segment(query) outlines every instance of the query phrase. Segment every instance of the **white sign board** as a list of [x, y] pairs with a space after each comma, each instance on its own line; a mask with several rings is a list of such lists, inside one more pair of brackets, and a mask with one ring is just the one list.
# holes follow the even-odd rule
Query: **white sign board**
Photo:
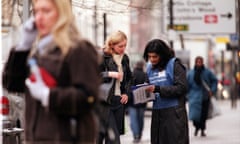
[[[174, 19], [173, 24], [174, 22], [175, 27], [179, 33], [200, 34], [207, 34], [205, 33], [212, 34], [223, 34], [236, 33], [236, 23], [235, 4], [235, 0], [173, 0], [174, 5], [173, 6], [173, 13]], [[164, 0], [164, 31], [167, 32], [169, 24], [169, 0]]]

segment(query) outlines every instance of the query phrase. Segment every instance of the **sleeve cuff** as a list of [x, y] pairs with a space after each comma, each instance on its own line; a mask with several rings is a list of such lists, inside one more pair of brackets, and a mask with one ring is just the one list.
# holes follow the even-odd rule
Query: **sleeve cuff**
[[104, 78], [109, 77], [108, 72], [101, 72], [102, 77]]
[[30, 48], [26, 46], [23, 45], [25, 44], [18, 44], [17, 46], [16, 44], [15, 51], [28, 51]]
[[47, 88], [43, 91], [43, 96], [41, 100], [42, 104], [44, 107], [48, 107], [49, 103], [49, 96], [50, 90], [51, 89]]

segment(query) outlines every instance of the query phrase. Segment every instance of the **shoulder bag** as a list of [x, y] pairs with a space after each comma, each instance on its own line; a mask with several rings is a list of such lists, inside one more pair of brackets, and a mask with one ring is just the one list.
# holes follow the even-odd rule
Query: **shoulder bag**
[[[221, 114], [221, 112], [219, 106], [218, 106], [216, 98], [214, 96], [210, 96], [209, 94], [210, 98], [208, 111], [208, 115], [207, 118], [210, 119], [215, 117]], [[204, 87], [208, 92], [208, 94], [210, 90], [211, 90], [207, 83], [203, 80], [202, 79], [202, 83]]]

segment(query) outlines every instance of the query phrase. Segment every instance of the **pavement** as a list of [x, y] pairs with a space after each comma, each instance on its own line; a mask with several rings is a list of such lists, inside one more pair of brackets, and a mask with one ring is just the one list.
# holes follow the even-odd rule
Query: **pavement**
[[[237, 101], [237, 107], [232, 109], [230, 100], [218, 100], [217, 102], [220, 107], [221, 111], [221, 115], [207, 121], [206, 137], [197, 136], [193, 136], [194, 128], [191, 121], [189, 121], [189, 132], [190, 144], [240, 144], [240, 100]], [[151, 116], [151, 112], [147, 111], [145, 114], [145, 122], [143, 134], [141, 142], [138, 144], [150, 144], [150, 130]], [[121, 136], [121, 143], [124, 144], [132, 144], [133, 138], [131, 130], [129, 126], [129, 118], [127, 114], [125, 118], [126, 122], [125, 124], [126, 130], [126, 134]]]

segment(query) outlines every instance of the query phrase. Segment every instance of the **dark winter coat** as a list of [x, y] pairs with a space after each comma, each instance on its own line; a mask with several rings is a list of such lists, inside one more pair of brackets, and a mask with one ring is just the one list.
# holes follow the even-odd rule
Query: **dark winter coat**
[[[100, 106], [98, 110], [98, 113], [100, 113], [100, 118], [102, 126], [101, 129], [102, 132], [106, 132], [105, 131], [108, 126], [109, 122], [110, 109], [112, 105], [113, 106], [112, 102], [112, 98], [116, 95], [114, 95], [115, 91], [115, 86], [116, 80], [114, 80], [114, 82], [108, 96], [109, 97], [107, 101], [103, 102], [103, 105]], [[131, 82], [132, 78], [132, 74], [129, 63], [129, 59], [127, 55], [125, 53], [122, 59], [122, 67], [123, 73], [124, 73], [122, 82], [120, 84], [120, 88], [121, 94], [126, 94], [129, 96]], [[105, 74], [109, 71], [116, 71], [117, 73], [118, 69], [117, 65], [115, 62], [112, 56], [106, 53], [104, 53], [102, 57], [102, 63], [100, 64], [100, 68], [101, 74]], [[111, 81], [111, 78], [103, 76], [102, 83]], [[124, 129], [123, 127], [121, 132], [120, 130], [120, 134], [124, 134]], [[123, 120], [123, 125], [121, 126], [124, 126], [124, 115], [122, 116]]]
[[67, 54], [63, 57], [60, 49], [56, 46], [50, 48], [47, 53], [40, 55], [37, 53], [33, 56], [36, 58], [39, 65], [47, 70], [57, 81], [57, 86], [50, 89], [49, 102], [49, 107], [43, 107], [40, 102], [30, 96], [29, 92], [26, 93], [25, 130], [25, 143], [28, 144], [72, 144], [72, 140], [79, 144], [91, 144], [95, 142], [97, 125], [96, 124], [95, 114], [93, 112], [93, 107], [98, 98], [98, 89], [100, 82], [98, 64], [97, 53], [93, 45], [85, 40], [81, 40], [76, 47], [70, 49]]
[[188, 120], [187, 116], [187, 112], [185, 106], [185, 95], [187, 92], [187, 85], [186, 72], [185, 68], [182, 64], [179, 59], [176, 59], [174, 63], [173, 76], [173, 85], [167, 86], [168, 85], [158, 86], [160, 87], [155, 86], [155, 92], [156, 92], [160, 93], [161, 97], [168, 98], [172, 97], [177, 98], [178, 98], [178, 106], [171, 107], [169, 108], [157, 109], [153, 109], [152, 112], [151, 136], [151, 143], [154, 144], [185, 144], [189, 144]]
[[[129, 95], [130, 91], [130, 87], [132, 78], [132, 74], [129, 63], [129, 59], [127, 55], [125, 53], [122, 59], [122, 65], [123, 73], [124, 73], [122, 82], [120, 84], [120, 88], [121, 94], [125, 94]], [[117, 65], [114, 61], [112, 55], [110, 55], [106, 53], [104, 53], [103, 56], [102, 64], [100, 66], [100, 70], [102, 73], [110, 71], [116, 71], [117, 73], [118, 69]], [[111, 90], [108, 101], [109, 105], [111, 102], [111, 97], [114, 96], [115, 82], [114, 83]], [[110, 78], [104, 78], [102, 82], [108, 82], [112, 79]]]
[[[188, 82], [189, 91], [188, 92], [188, 97], [189, 115], [189, 119], [192, 120], [200, 122], [202, 107], [202, 102], [204, 99], [204, 89], [202, 85], [198, 85], [194, 80], [194, 76], [195, 72], [193, 68], [192, 70], [189, 71], [187, 76]], [[201, 74], [202, 81], [203, 80], [204, 80], [210, 88], [212, 93], [215, 94], [216, 94], [217, 90], [217, 85], [218, 81], [216, 77], [209, 69], [205, 68], [204, 68]]]

